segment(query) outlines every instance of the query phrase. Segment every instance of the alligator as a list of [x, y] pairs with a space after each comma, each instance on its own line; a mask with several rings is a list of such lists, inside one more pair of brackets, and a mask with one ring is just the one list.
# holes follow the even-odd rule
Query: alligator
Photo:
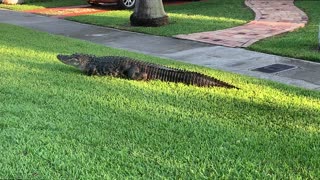
[[57, 55], [58, 59], [65, 64], [73, 66], [79, 69], [83, 72], [88, 75], [109, 76], [128, 79], [135, 80], [159, 80], [163, 81], [179, 83], [183, 83], [188, 85], [192, 85], [200, 87], [212, 87], [214, 86], [228, 88], [238, 88], [232, 85], [209, 76], [200, 73], [167, 67], [162, 65], [141, 61], [127, 57], [117, 56], [109, 56], [97, 57], [93, 55], [84, 54], [80, 54], [76, 53], [71, 55]]

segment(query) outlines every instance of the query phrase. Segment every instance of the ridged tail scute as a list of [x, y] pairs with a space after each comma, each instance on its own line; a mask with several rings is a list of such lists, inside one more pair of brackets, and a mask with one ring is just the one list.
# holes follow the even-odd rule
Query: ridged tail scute
[[231, 88], [240, 89], [228, 83], [227, 83], [214, 78], [200, 73], [187, 71], [183, 71], [162, 69], [154, 68], [150, 68], [148, 74], [150, 73], [150, 75], [148, 79], [158, 79], [162, 81], [166, 81], [178, 83], [183, 83], [188, 85], [192, 85], [200, 87], [212, 87], [214, 86], [227, 88]]
[[195, 72], [186, 72], [186, 77], [188, 77], [190, 78], [186, 78], [185, 82], [182, 83], [184, 83], [201, 87], [212, 87], [214, 86], [227, 88], [231, 88], [240, 89], [232, 85], [225, 82], [221, 81], [217, 79], [203, 74]]

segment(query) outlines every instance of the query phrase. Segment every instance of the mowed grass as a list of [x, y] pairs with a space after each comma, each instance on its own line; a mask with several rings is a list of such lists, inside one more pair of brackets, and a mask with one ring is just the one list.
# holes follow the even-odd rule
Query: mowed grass
[[101, 26], [111, 27], [125, 30], [134, 31], [163, 36], [171, 36], [179, 34], [185, 34], [197, 32], [210, 31], [228, 28], [244, 24], [253, 18], [253, 14], [245, 5], [243, 0], [230, 0], [226, 1], [216, 0], [205, 0], [207, 1], [191, 2], [185, 4], [175, 5], [166, 5], [165, 10], [170, 18], [170, 24], [165, 26], [157, 27], [131, 27], [129, 18], [133, 11], [125, 10], [114, 10], [103, 13], [94, 14], [72, 17], [68, 17], [67, 19], [84, 23], [93, 24]]
[[297, 58], [318, 62], [320, 62], [320, 53], [317, 49], [319, 46], [319, 42], [318, 38], [320, 18], [320, 1], [314, 0], [296, 0], [295, 5], [297, 6], [307, 14], [309, 18], [309, 21], [306, 27], [296, 30], [296, 31], [273, 37], [260, 41], [249, 47], [250, 50], [258, 51], [263, 52], [285, 56]]
[[84, 0], [44, 0], [36, 1], [38, 0], [31, 1], [33, 0], [29, 1], [26, 0], [24, 4], [14, 5], [0, 4], [0, 8], [2, 8], [20, 11], [37, 9], [48, 8], [57, 7], [68, 6], [81, 5], [86, 4], [88, 3]]
[[[28, 179], [32, 178], [43, 179], [120, 179], [129, 178], [149, 179], [176, 178], [187, 179], [237, 178], [264, 179], [269, 178], [316, 179], [320, 178], [320, 92], [300, 89], [271, 82], [153, 57], [109, 48], [91, 43], [48, 34], [5, 24], [0, 24], [0, 145], [0, 179]], [[238, 86], [242, 90], [218, 88], [202, 88], [158, 81], [142, 82], [106, 77], [90, 77], [69, 66], [64, 65], [55, 58], [58, 53], [72, 54], [76, 52], [89, 53], [99, 55], [122, 55], [179, 68], [202, 72]]]

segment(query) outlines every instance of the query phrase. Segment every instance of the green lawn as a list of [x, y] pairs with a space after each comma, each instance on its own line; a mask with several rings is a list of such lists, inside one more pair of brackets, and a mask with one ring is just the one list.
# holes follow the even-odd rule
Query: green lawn
[[26, 2], [25, 4], [17, 5], [11, 5], [1, 4], [0, 2], [0, 8], [4, 8], [14, 10], [20, 11], [37, 9], [48, 8], [65, 6], [69, 6], [78, 5], [87, 4], [86, 0], [28, 0], [24, 1]]
[[[207, 179], [217, 178], [284, 179], [320, 179], [320, 92], [300, 89], [271, 82], [148, 56], [109, 48], [83, 41], [56, 36], [0, 23], [0, 145], [0, 179], [28, 179], [32, 178], [43, 179], [125, 179], [177, 178]], [[82, 74], [77, 70], [61, 63], [54, 57], [59, 53], [71, 54], [75, 52], [90, 53], [98, 55], [124, 55], [147, 61], [160, 63], [169, 66], [202, 72], [238, 86], [242, 90], [217, 88], [201, 88], [157, 81], [143, 82], [132, 81], [108, 77], [90, 77]]]
[[244, 24], [253, 18], [253, 14], [244, 4], [244, 0], [230, 0], [226, 1], [216, 0], [208, 0], [201, 2], [193, 2], [181, 5], [175, 5], [165, 6], [165, 10], [168, 14], [170, 18], [170, 24], [168, 25], [156, 28], [154, 27], [131, 27], [130, 24], [129, 18], [132, 12], [128, 10], [123, 10], [111, 11], [104, 13], [93, 14], [74, 17], [68, 17], [67, 19], [86, 23], [133, 31], [165, 36], [171, 36], [179, 34], [186, 34], [196, 32], [209, 31], [223, 29], [232, 27]]
[[259, 42], [249, 47], [250, 50], [252, 50], [274, 54], [309, 60], [317, 62], [320, 62], [320, 52], [317, 51], [318, 45], [318, 36], [320, 20], [320, 1], [316, 0], [298, 0], [294, 3], [305, 12], [306, 12], [309, 18], [309, 22], [306, 27], [287, 34], [277, 36], [266, 39]]

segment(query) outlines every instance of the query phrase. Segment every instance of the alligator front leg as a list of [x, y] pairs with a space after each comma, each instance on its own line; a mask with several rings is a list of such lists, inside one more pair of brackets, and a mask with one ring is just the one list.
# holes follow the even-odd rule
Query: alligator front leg
[[90, 76], [93, 75], [99, 75], [99, 73], [98, 73], [95, 65], [90, 65], [87, 67], [86, 74]]

